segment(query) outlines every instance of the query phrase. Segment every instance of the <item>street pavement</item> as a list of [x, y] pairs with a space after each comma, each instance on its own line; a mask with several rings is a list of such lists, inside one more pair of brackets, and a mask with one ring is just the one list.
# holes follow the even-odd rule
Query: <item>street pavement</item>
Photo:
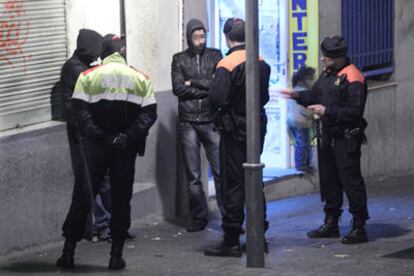
[[[391, 275], [395, 276], [414, 275], [414, 180], [413, 175], [408, 176], [370, 179], [368, 185], [368, 193], [370, 216], [367, 227], [370, 241], [364, 244], [354, 245], [342, 245], [339, 239], [310, 239], [306, 237], [306, 232], [319, 226], [323, 222], [322, 205], [318, 194], [312, 194], [268, 202], [268, 218], [270, 222], [270, 228], [266, 236], [270, 246], [270, 252], [265, 257], [265, 268], [258, 269], [246, 268], [246, 256], [235, 258], [208, 257], [203, 255], [203, 251], [206, 247], [220, 240], [222, 234], [218, 215], [214, 213], [206, 230], [198, 233], [187, 233], [184, 227], [164, 221], [160, 215], [154, 215], [134, 224], [131, 230], [138, 237], [126, 244], [124, 254], [128, 268], [119, 272], [113, 272], [107, 269], [109, 257], [110, 244], [106, 242], [93, 243], [86, 241], [79, 243], [76, 251], [75, 262], [76, 267], [72, 270], [61, 270], [54, 265], [60, 254], [62, 242], [42, 246], [11, 254], [0, 259], [0, 275], [46, 275], [69, 274], [100, 275], [244, 275], [358, 275]], [[345, 205], [340, 224], [341, 235], [345, 235], [351, 228], [351, 218]], [[409, 253], [397, 253], [404, 250]]]

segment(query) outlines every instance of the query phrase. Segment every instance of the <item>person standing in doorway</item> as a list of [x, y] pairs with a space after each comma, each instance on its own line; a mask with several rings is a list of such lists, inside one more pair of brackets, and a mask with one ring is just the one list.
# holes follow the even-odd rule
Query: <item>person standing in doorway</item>
[[203, 144], [214, 178], [217, 203], [222, 216], [224, 211], [221, 190], [221, 179], [219, 165], [219, 134], [213, 123], [213, 115], [208, 97], [210, 93], [212, 79], [217, 63], [223, 58], [219, 50], [206, 47], [206, 29], [203, 23], [197, 19], [192, 19], [186, 24], [188, 49], [173, 56], [171, 71], [173, 91], [174, 95], [178, 97], [178, 131], [181, 144], [189, 196], [189, 205], [191, 220], [187, 228], [187, 232], [195, 232], [204, 230], [208, 222], [208, 206], [201, 179], [201, 172], [200, 149]]

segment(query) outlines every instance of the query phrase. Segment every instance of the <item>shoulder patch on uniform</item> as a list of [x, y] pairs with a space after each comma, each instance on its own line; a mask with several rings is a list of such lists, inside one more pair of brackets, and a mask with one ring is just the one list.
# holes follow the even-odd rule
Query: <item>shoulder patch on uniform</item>
[[340, 77], [343, 75], [346, 75], [346, 77], [349, 83], [355, 82], [359, 82], [363, 83], [365, 82], [365, 78], [364, 77], [357, 67], [353, 64], [349, 64], [351, 65], [347, 66], [340, 71], [337, 75]]
[[143, 72], [139, 70], [132, 66], [130, 66], [130, 68], [143, 75], [145, 79], [150, 80], [149, 76]]
[[232, 53], [228, 56], [224, 58], [218, 63], [217, 68], [222, 67], [226, 69], [231, 72], [233, 71], [235, 67], [246, 61], [246, 51], [244, 50], [239, 50], [241, 51], [236, 51]]
[[101, 65], [103, 64], [99, 65], [98, 65], [87, 70], [81, 73], [85, 76], [90, 73], [97, 69], [98, 68], [104, 65]]

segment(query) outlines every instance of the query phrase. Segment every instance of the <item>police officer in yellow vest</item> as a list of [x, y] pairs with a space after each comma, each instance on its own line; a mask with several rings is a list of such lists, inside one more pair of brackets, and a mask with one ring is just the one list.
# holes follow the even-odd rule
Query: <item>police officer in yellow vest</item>
[[[96, 189], [108, 169], [109, 173], [112, 195], [112, 217], [110, 226], [113, 240], [109, 265], [109, 269], [123, 269], [126, 264], [122, 257], [123, 246], [130, 226], [130, 202], [132, 195], [135, 170], [135, 162], [137, 154], [144, 155], [146, 137], [150, 128], [156, 120], [156, 104], [151, 82], [144, 74], [128, 66], [124, 58], [120, 53], [121, 49], [121, 39], [117, 36], [110, 34], [105, 36], [101, 48], [102, 65], [89, 69], [81, 74], [76, 84], [72, 98], [72, 102], [75, 118], [81, 133], [86, 140], [87, 157], [93, 190], [96, 194]], [[74, 266], [73, 256], [77, 241], [80, 241], [83, 235], [90, 204], [87, 193], [73, 198], [69, 212], [63, 226], [63, 234], [65, 241], [62, 256], [57, 260], [57, 265], [66, 268], [70, 268]]]
[[316, 114], [320, 116], [320, 124], [318, 136], [318, 150], [321, 198], [324, 202], [325, 222], [320, 227], [307, 233], [309, 238], [336, 238], [340, 236], [338, 225], [338, 220], [342, 212], [343, 195], [344, 191], [349, 201], [349, 211], [353, 216], [353, 229], [340, 241], [345, 244], [351, 244], [367, 242], [368, 238], [365, 228], [365, 222], [369, 217], [368, 213], [366, 188], [361, 172], [360, 160], [361, 156], [361, 144], [365, 141], [364, 130], [367, 124], [363, 116], [367, 95], [366, 83], [364, 77], [355, 65], [351, 64], [347, 56], [347, 43], [341, 36], [331, 36], [325, 38], [321, 44], [322, 57], [325, 67], [319, 78], [310, 91], [298, 93], [288, 89], [284, 89], [281, 93], [296, 100], [299, 104], [306, 106]]

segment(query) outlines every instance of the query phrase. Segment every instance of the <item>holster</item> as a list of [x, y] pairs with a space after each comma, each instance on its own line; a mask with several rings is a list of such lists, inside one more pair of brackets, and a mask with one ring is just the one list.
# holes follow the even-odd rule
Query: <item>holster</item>
[[216, 117], [214, 121], [214, 123], [218, 130], [224, 132], [231, 132], [237, 129], [236, 123], [234, 117], [230, 112], [225, 112], [227, 113], [219, 113]]
[[367, 139], [364, 133], [364, 131], [368, 125], [367, 122], [363, 119], [358, 127], [350, 128], [345, 129], [344, 132], [345, 144], [347, 152], [350, 153], [354, 152], [358, 150], [359, 150], [361, 144], [365, 144], [367, 143]]

